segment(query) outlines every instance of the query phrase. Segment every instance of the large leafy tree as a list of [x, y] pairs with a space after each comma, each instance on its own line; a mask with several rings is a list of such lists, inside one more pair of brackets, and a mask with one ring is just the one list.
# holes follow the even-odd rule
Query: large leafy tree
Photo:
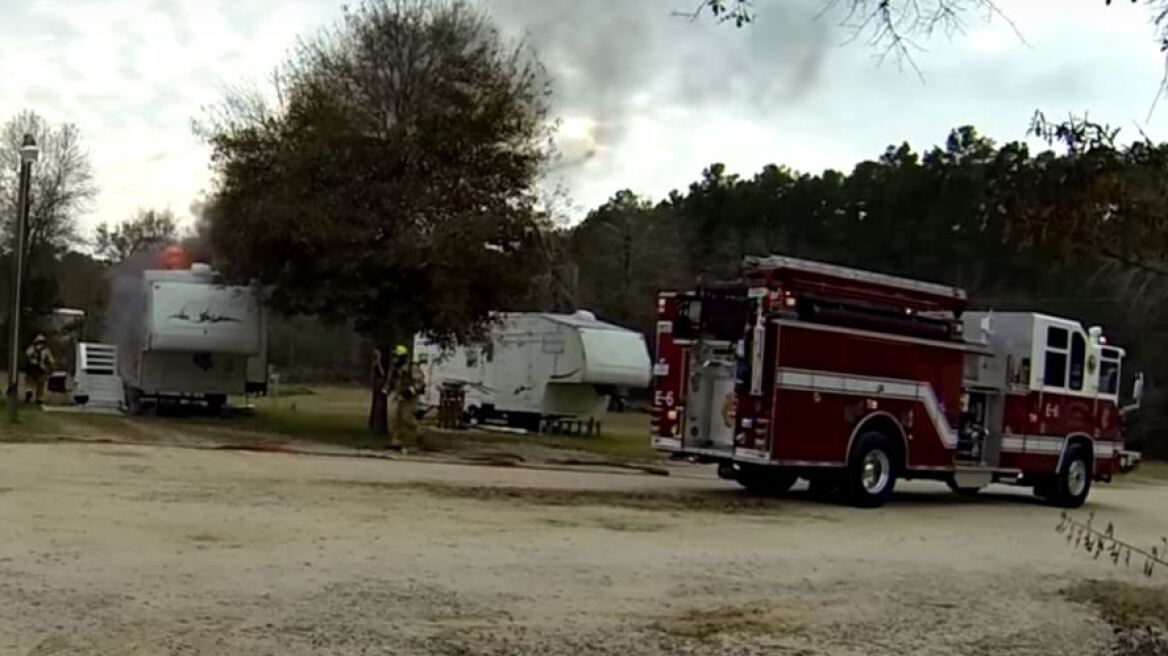
[[485, 15], [465, 4], [440, 0], [373, 0], [347, 12], [336, 28], [300, 45], [277, 73], [279, 103], [268, 105], [257, 94], [233, 94], [201, 127], [212, 148], [217, 187], [207, 211], [211, 235], [228, 273], [274, 284], [273, 301], [286, 310], [350, 319], [366, 334], [381, 340], [404, 339], [418, 329], [447, 340], [473, 338], [493, 310], [502, 309], [525, 290], [537, 258], [529, 257], [544, 228], [535, 209], [534, 186], [546, 158], [547, 90], [540, 66], [523, 47], [505, 43]]
[[547, 119], [548, 87], [541, 66], [522, 44], [507, 44], [485, 15], [468, 4], [443, 0], [371, 0], [347, 11], [335, 28], [299, 45], [275, 75], [277, 102], [266, 103], [259, 92], [233, 94], [199, 127], [211, 146], [217, 184], [205, 212], [222, 269], [237, 279], [257, 279], [272, 286], [272, 301], [280, 310], [346, 321], [382, 345], [405, 340], [419, 330], [445, 342], [479, 338], [494, 311], [515, 307], [530, 297], [529, 286], [546, 270], [547, 222], [537, 203], [536, 184], [547, 158], [551, 124]]

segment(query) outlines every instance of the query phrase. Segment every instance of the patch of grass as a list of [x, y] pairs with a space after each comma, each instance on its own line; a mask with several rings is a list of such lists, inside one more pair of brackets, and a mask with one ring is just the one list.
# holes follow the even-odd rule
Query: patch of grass
[[553, 448], [574, 449], [616, 458], [651, 460], [661, 458], [660, 454], [651, 448], [648, 414], [626, 412], [608, 414], [603, 422], [601, 435], [595, 436], [525, 436], [525, 440]]
[[384, 445], [368, 434], [367, 427], [369, 392], [358, 388], [332, 387], [302, 388], [308, 393], [290, 396], [282, 389], [280, 398], [261, 398], [256, 401], [253, 413], [226, 420], [208, 419], [195, 422], [213, 428], [225, 428], [273, 434], [289, 438], [323, 442], [355, 448], [369, 448]]
[[44, 413], [43, 417], [53, 428], [58, 437], [85, 439], [103, 438], [114, 439], [134, 438], [138, 441], [151, 441], [143, 438], [152, 437], [152, 432], [135, 420], [121, 415], [73, 413]]
[[384, 445], [383, 441], [369, 434], [367, 427], [367, 417], [309, 410], [302, 410], [293, 406], [286, 408], [257, 409], [253, 415], [240, 418], [234, 422], [238, 428], [260, 432], [271, 433], [293, 438], [330, 443], [353, 448], [371, 448]]
[[1168, 480], [1168, 462], [1160, 461], [1145, 461], [1140, 463], [1134, 474], [1139, 477], [1152, 478], [1160, 480]]
[[803, 626], [793, 618], [784, 616], [770, 601], [748, 606], [744, 604], [689, 610], [658, 620], [650, 625], [653, 629], [674, 637], [703, 641], [708, 641], [723, 634], [752, 635], [792, 634], [801, 632]]
[[454, 432], [427, 431], [427, 444], [441, 450], [456, 450], [462, 445], [486, 445], [495, 446], [518, 445], [531, 445], [554, 449], [584, 452], [613, 459], [647, 461], [659, 460], [662, 456], [651, 448], [650, 441], [648, 415], [630, 412], [609, 414], [603, 423], [602, 434], [591, 436], [570, 436], [535, 434], [513, 434], [478, 431]]
[[[70, 434], [91, 431], [115, 436], [124, 435], [149, 441], [166, 432], [150, 422], [177, 422], [173, 428], [218, 438], [233, 432], [232, 439], [277, 438], [311, 441], [365, 449], [385, 447], [384, 440], [367, 434], [370, 391], [359, 387], [285, 387], [278, 398], [261, 398], [254, 400], [254, 412], [226, 419], [185, 415], [179, 420], [79, 414], [51, 415], [32, 408], [21, 414], [24, 422], [18, 431], [8, 431], [0, 424], [0, 439], [40, 439], [55, 433]], [[647, 414], [628, 412], [610, 414], [603, 423], [603, 434], [596, 436], [517, 435], [474, 431], [458, 432], [438, 431], [426, 423], [421, 428], [427, 447], [439, 451], [459, 452], [494, 446], [527, 445], [583, 452], [617, 460], [655, 460], [660, 456], [650, 448]]]
[[279, 389], [279, 397], [283, 398], [303, 396], [313, 396], [317, 393], [313, 388], [305, 386], [281, 386]]
[[[370, 395], [368, 390], [355, 387], [309, 387], [310, 394], [289, 398], [283, 390], [279, 399], [260, 399], [256, 401], [254, 414], [232, 421], [240, 429], [279, 434], [292, 438], [310, 440], [357, 448], [372, 448], [384, 446], [383, 441], [369, 435], [367, 429]], [[581, 451], [612, 458], [640, 460], [656, 460], [660, 456], [650, 447], [648, 415], [640, 413], [611, 413], [604, 421], [602, 434], [597, 436], [516, 435], [469, 431], [464, 433], [440, 432], [425, 424], [421, 429], [428, 447], [441, 451], [458, 450], [462, 444], [479, 445], [527, 444], [559, 449]]]
[[1144, 586], [1117, 581], [1087, 580], [1076, 584], [1063, 592], [1070, 601], [1089, 604], [1096, 608], [1107, 622], [1116, 628], [1129, 630], [1155, 624], [1168, 629], [1168, 587], [1160, 586]]
[[48, 415], [35, 405], [21, 405], [18, 410], [18, 422], [14, 425], [8, 423], [6, 402], [0, 399], [0, 441], [15, 442], [44, 439], [56, 432], [57, 426]]

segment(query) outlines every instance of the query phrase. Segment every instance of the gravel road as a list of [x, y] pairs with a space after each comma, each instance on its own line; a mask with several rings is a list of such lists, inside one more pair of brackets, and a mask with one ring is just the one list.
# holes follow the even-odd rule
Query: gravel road
[[[802, 498], [759, 500], [744, 495], [703, 468], [678, 467], [667, 477], [130, 446], [21, 444], [0, 446], [0, 655], [97, 654], [572, 654], [1107, 654], [1115, 638], [1093, 609], [1066, 601], [1058, 591], [1081, 578], [1141, 578], [1068, 548], [1053, 530], [1059, 514], [1008, 488], [968, 500], [935, 485], [910, 485], [884, 510], [861, 511]], [[1137, 542], [1151, 544], [1168, 529], [1168, 485], [1137, 479], [1095, 490], [1089, 509]]]

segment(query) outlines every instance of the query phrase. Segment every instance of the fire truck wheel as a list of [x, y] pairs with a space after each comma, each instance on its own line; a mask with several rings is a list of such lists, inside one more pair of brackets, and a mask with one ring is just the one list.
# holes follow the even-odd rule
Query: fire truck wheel
[[738, 472], [737, 479], [738, 483], [750, 493], [762, 495], [780, 495], [788, 492], [797, 480], [797, 476], [793, 472], [773, 467], [745, 467]]
[[1065, 462], [1055, 481], [1053, 494], [1050, 498], [1051, 502], [1060, 507], [1069, 508], [1077, 508], [1083, 505], [1090, 491], [1092, 466], [1090, 452], [1080, 444], [1074, 444], [1067, 450]]
[[898, 465], [898, 452], [891, 439], [881, 433], [875, 432], [868, 432], [859, 437], [853, 446], [845, 477], [844, 487], [848, 500], [856, 506], [869, 508], [882, 506], [891, 496], [895, 485]]

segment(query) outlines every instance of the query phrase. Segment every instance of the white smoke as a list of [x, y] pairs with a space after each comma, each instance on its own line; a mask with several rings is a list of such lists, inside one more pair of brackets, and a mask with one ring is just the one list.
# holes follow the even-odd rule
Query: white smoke
[[623, 142], [638, 116], [666, 117], [675, 110], [699, 111], [723, 106], [747, 111], [762, 120], [802, 97], [817, 82], [830, 39], [831, 23], [815, 19], [823, 6], [819, 0], [789, 0], [755, 3], [756, 21], [740, 30], [705, 14], [695, 20], [677, 15], [681, 11], [692, 11], [696, 3], [686, 0], [583, 1], [579, 0], [481, 0], [489, 13], [511, 34], [525, 38], [548, 68], [554, 87], [553, 106], [562, 123], [558, 141], [564, 166], [586, 162]]
[[121, 353], [129, 354], [135, 352], [139, 346], [137, 342], [140, 337], [145, 300], [143, 271], [158, 267], [159, 259], [162, 247], [135, 253], [121, 263], [112, 268], [109, 274], [110, 294], [103, 322], [102, 342], [116, 345]]

